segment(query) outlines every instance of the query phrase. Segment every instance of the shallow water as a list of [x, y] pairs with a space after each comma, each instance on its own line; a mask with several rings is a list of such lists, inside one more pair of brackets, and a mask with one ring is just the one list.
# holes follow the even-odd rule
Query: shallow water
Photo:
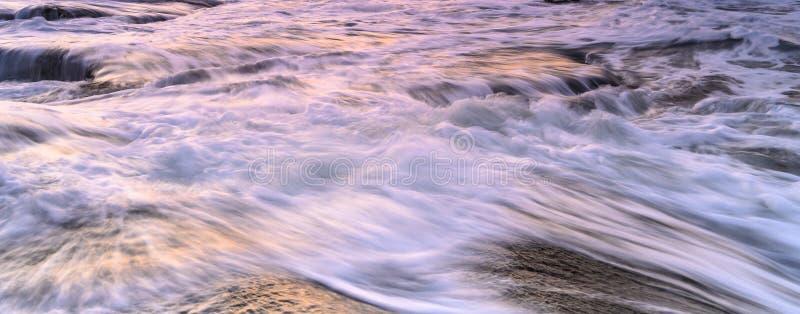
[[554, 5], [536, 1], [109, 1], [52, 1], [60, 7], [37, 7], [29, 1], [0, 2], [0, 62], [0, 312], [91, 311], [160, 311], [189, 294], [211, 291], [213, 283], [239, 276], [286, 270], [360, 300], [393, 310], [412, 312], [514, 312], [520, 308], [498, 296], [496, 284], [470, 280], [475, 245], [520, 236], [545, 240], [675, 284], [707, 301], [733, 311], [791, 312], [800, 306], [800, 62], [800, 1], [603, 1]]

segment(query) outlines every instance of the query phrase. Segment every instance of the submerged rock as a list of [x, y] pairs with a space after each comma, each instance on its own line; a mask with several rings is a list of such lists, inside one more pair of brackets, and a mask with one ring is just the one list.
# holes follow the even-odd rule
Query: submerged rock
[[171, 3], [169, 2], [179, 3], [183, 3], [194, 6], [199, 7], [212, 7], [221, 5], [223, 2], [219, 0], [119, 0], [125, 2], [135, 2], [152, 4]]
[[93, 76], [93, 66], [87, 63], [79, 54], [73, 53], [68, 49], [56, 48], [34, 49], [8, 49], [0, 48], [0, 63], [5, 64], [0, 70], [0, 81], [12, 80], [25, 81], [57, 80], [62, 81], [78, 81], [91, 79]]
[[245, 278], [222, 285], [214, 295], [206, 296], [191, 295], [185, 298], [177, 304], [169, 305], [170, 312], [191, 313], [366, 313], [389, 313], [374, 306], [357, 301], [327, 289], [319, 285], [299, 279], [279, 276], [260, 276], [251, 278]]
[[30, 19], [36, 17], [42, 17], [49, 21], [77, 18], [94, 18], [110, 16], [110, 14], [95, 8], [76, 6], [66, 6], [51, 4], [44, 5], [36, 5], [23, 8], [15, 14], [16, 19]]
[[737, 79], [729, 76], [719, 74], [717, 75], [709, 75], [697, 78], [693, 77], [672, 82], [667, 89], [658, 93], [655, 100], [668, 105], [690, 106], [714, 94], [731, 95], [735, 95], [730, 86], [743, 83]]
[[800, 176], [800, 154], [787, 149], [776, 147], [744, 147], [742, 148], [733, 148], [729, 149], [729, 153], [735, 158], [754, 167], [789, 173]]
[[2, 21], [13, 20], [15, 16], [14, 17], [14, 13], [8, 10], [2, 9], [0, 9], [0, 21]]
[[[577, 252], [534, 241], [521, 241], [492, 247], [484, 255], [491, 256], [478, 266], [478, 271], [487, 274], [491, 277], [487, 282], [501, 282], [500, 290], [504, 297], [528, 310], [551, 313], [640, 313], [672, 311], [694, 313], [725, 313], [730, 310], [702, 297], [672, 284], [624, 269]], [[689, 285], [700, 285], [687, 278], [677, 278]]]

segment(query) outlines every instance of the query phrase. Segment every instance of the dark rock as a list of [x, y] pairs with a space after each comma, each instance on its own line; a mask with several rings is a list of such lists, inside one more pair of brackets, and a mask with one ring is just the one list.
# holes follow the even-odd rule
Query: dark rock
[[772, 5], [768, 3], [753, 3], [751, 4], [744, 1], [743, 2], [727, 4], [725, 5], [719, 5], [715, 7], [716, 9], [726, 11], [745, 12], [749, 14], [760, 13], [758, 14], [781, 15], [785, 15], [794, 12], [794, 8], [790, 5], [788, 6]]
[[264, 71], [267, 71], [277, 66], [283, 66], [291, 69], [295, 69], [298, 67], [285, 61], [277, 59], [267, 59], [255, 63], [247, 64], [239, 66], [233, 69], [234, 72], [242, 74], [252, 74]]
[[498, 80], [490, 83], [489, 86], [492, 92], [496, 94], [501, 93], [512, 96], [525, 95], [525, 92], [514, 86], [506, 82]]
[[745, 148], [733, 148], [728, 150], [729, 154], [738, 160], [748, 164], [754, 167], [789, 173], [796, 175], [800, 175], [800, 154], [794, 152], [786, 149], [774, 147], [749, 147]]
[[91, 81], [93, 82], [88, 82], [81, 85], [79, 90], [72, 92], [72, 97], [76, 97], [78, 98], [99, 95], [107, 94], [123, 90], [140, 87], [140, 84], [115, 84], [107, 81], [101, 82]]
[[53, 4], [48, 4], [44, 5], [37, 5], [24, 8], [18, 11], [15, 16], [16, 19], [30, 19], [36, 17], [42, 17], [49, 21], [77, 18], [94, 18], [110, 16], [111, 14], [92, 7], [72, 6], [65, 6]]
[[14, 20], [15, 16], [13, 12], [6, 10], [4, 10], [0, 9], [0, 21], [3, 21]]
[[151, 4], [168, 3], [183, 3], [198, 7], [202, 7], [206, 8], [218, 6], [224, 3], [219, 0], [118, 0], [116, 1], [126, 2], [147, 3]]
[[649, 109], [649, 101], [646, 97], [644, 92], [634, 91], [625, 96], [623, 101], [610, 95], [602, 93], [587, 93], [571, 99], [568, 102], [570, 109], [579, 113], [587, 113], [593, 110], [600, 110], [617, 115], [636, 114], [642, 114]]
[[217, 0], [176, 0], [172, 2], [177, 2], [184, 3], [196, 6], [205, 7], [212, 7], [221, 5], [224, 2]]
[[549, 49], [553, 52], [579, 63], [588, 64], [592, 63], [596, 57], [597, 53], [608, 50], [614, 47], [614, 43], [604, 42], [597, 42], [599, 43], [594, 43], [575, 48], [566, 48], [556, 47]]
[[669, 92], [660, 94], [655, 100], [665, 103], [669, 105], [690, 106], [716, 92], [731, 95], [735, 94], [727, 84], [738, 84], [742, 82], [732, 77], [722, 75], [709, 75], [697, 79], [693, 78], [677, 81], [672, 83], [669, 88]]
[[185, 297], [176, 304], [170, 305], [170, 312], [191, 313], [358, 313], [375, 314], [388, 312], [374, 306], [357, 301], [327, 289], [320, 285], [300, 279], [283, 276], [270, 275], [247, 278], [243, 278], [220, 284], [214, 293], [209, 295], [189, 295]]
[[158, 22], [166, 21], [175, 18], [176, 16], [165, 15], [159, 14], [152, 14], [150, 15], [141, 15], [139, 16], [135, 15], [127, 16], [128, 20], [132, 23], [137, 24], [144, 24]]
[[790, 98], [795, 99], [800, 99], [800, 91], [795, 90], [792, 90], [788, 91], [784, 91], [782, 94]]
[[778, 69], [778, 70], [786, 72], [795, 73], [800, 73], [800, 65], [792, 64], [787, 64]]
[[183, 85], [195, 83], [208, 80], [212, 77], [209, 72], [203, 69], [195, 69], [182, 72], [160, 80], [154, 84], [157, 87], [164, 87], [176, 85]]
[[584, 93], [588, 91], [594, 90], [607, 85], [614, 86], [618, 86], [619, 84], [613, 77], [609, 76], [590, 76], [588, 77], [565, 77], [561, 78], [564, 82], [574, 94], [578, 95]]
[[225, 92], [237, 92], [249, 88], [262, 85], [269, 86], [276, 88], [303, 88], [309, 86], [293, 76], [283, 76], [279, 75], [268, 79], [261, 79], [253, 81], [239, 82], [228, 84], [224, 89]]
[[[482, 256], [487, 256], [475, 269], [480, 273], [486, 274], [486, 277], [480, 277], [483, 283], [499, 282], [500, 288], [504, 297], [528, 310], [549, 313], [647, 313], [652, 312], [652, 308], [646, 308], [644, 304], [653, 305], [678, 312], [701, 313], [725, 313], [731, 310], [668, 282], [646, 276], [577, 252], [532, 240], [523, 240], [518, 242], [496, 244], [487, 249], [477, 249]], [[674, 275], [679, 281], [702, 288], [700, 284], [688, 278]]]
[[740, 66], [743, 67], [752, 69], [769, 68], [776, 66], [776, 64], [771, 62], [766, 61], [748, 60], [740, 60], [736, 61], [727, 61], [727, 63]]
[[771, 48], [771, 49], [783, 52], [800, 52], [800, 44], [781, 39], [780, 41], [779, 39], [779, 44], [776, 46]]
[[4, 65], [0, 70], [0, 81], [10, 80], [33, 81], [49, 80], [72, 81], [79, 81], [93, 78], [93, 66], [86, 64], [84, 60], [79, 55], [71, 54], [69, 50], [56, 48], [52, 49], [39, 50], [29, 49], [4, 49], [0, 48], [0, 64]]
[[725, 39], [704, 41], [694, 40], [676, 40], [654, 43], [644, 46], [634, 47], [624, 59], [625, 63], [633, 66], [641, 64], [646, 64], [651, 58], [658, 57], [666, 57], [670, 66], [678, 68], [699, 69], [701, 63], [696, 57], [698, 52], [728, 50], [733, 48], [743, 42], [743, 39], [723, 38]]
[[675, 53], [687, 50], [696, 51], [704, 51], [725, 50], [730, 49], [744, 42], [743, 39], [732, 38], [730, 37], [725, 39], [704, 41], [696, 40], [676, 40], [665, 42], [654, 43], [646, 46], [637, 47], [633, 48], [633, 51], [650, 56], [650, 55], [661, 56]]
[[407, 89], [407, 93], [413, 98], [426, 103], [434, 107], [445, 107], [450, 105], [454, 101], [460, 99], [467, 98], [471, 96], [478, 96], [472, 94], [464, 87], [448, 82], [443, 82], [430, 85], [421, 85], [413, 86]]

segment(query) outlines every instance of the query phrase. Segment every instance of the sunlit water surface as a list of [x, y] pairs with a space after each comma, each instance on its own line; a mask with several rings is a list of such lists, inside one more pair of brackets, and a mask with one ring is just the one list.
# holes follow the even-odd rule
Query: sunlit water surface
[[539, 238], [672, 282], [729, 310], [790, 312], [800, 307], [800, 3], [796, 1], [615, 1], [554, 5], [536, 1], [86, 1], [52, 1], [62, 7], [37, 7], [29, 1], [11, 0], [0, 4], [0, 64], [0, 312], [169, 310], [166, 304], [230, 278], [282, 270], [303, 276], [347, 295], [393, 310], [424, 312], [516, 311], [488, 283], [471, 280], [469, 262], [479, 258], [469, 247], [511, 237]]

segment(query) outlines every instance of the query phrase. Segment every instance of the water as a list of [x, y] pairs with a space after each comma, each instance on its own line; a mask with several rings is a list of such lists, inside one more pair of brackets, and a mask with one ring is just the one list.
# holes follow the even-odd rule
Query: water
[[0, 312], [116, 312], [169, 309], [165, 304], [235, 276], [287, 270], [350, 296], [389, 309], [412, 312], [518, 311], [487, 284], [469, 279], [474, 245], [520, 236], [546, 240], [676, 284], [724, 308], [742, 311], [794, 312], [800, 305], [800, 44], [800, 1], [603, 1], [554, 5], [536, 1], [134, 1], [54, 1], [61, 9], [14, 0], [0, 2], [0, 62]]

